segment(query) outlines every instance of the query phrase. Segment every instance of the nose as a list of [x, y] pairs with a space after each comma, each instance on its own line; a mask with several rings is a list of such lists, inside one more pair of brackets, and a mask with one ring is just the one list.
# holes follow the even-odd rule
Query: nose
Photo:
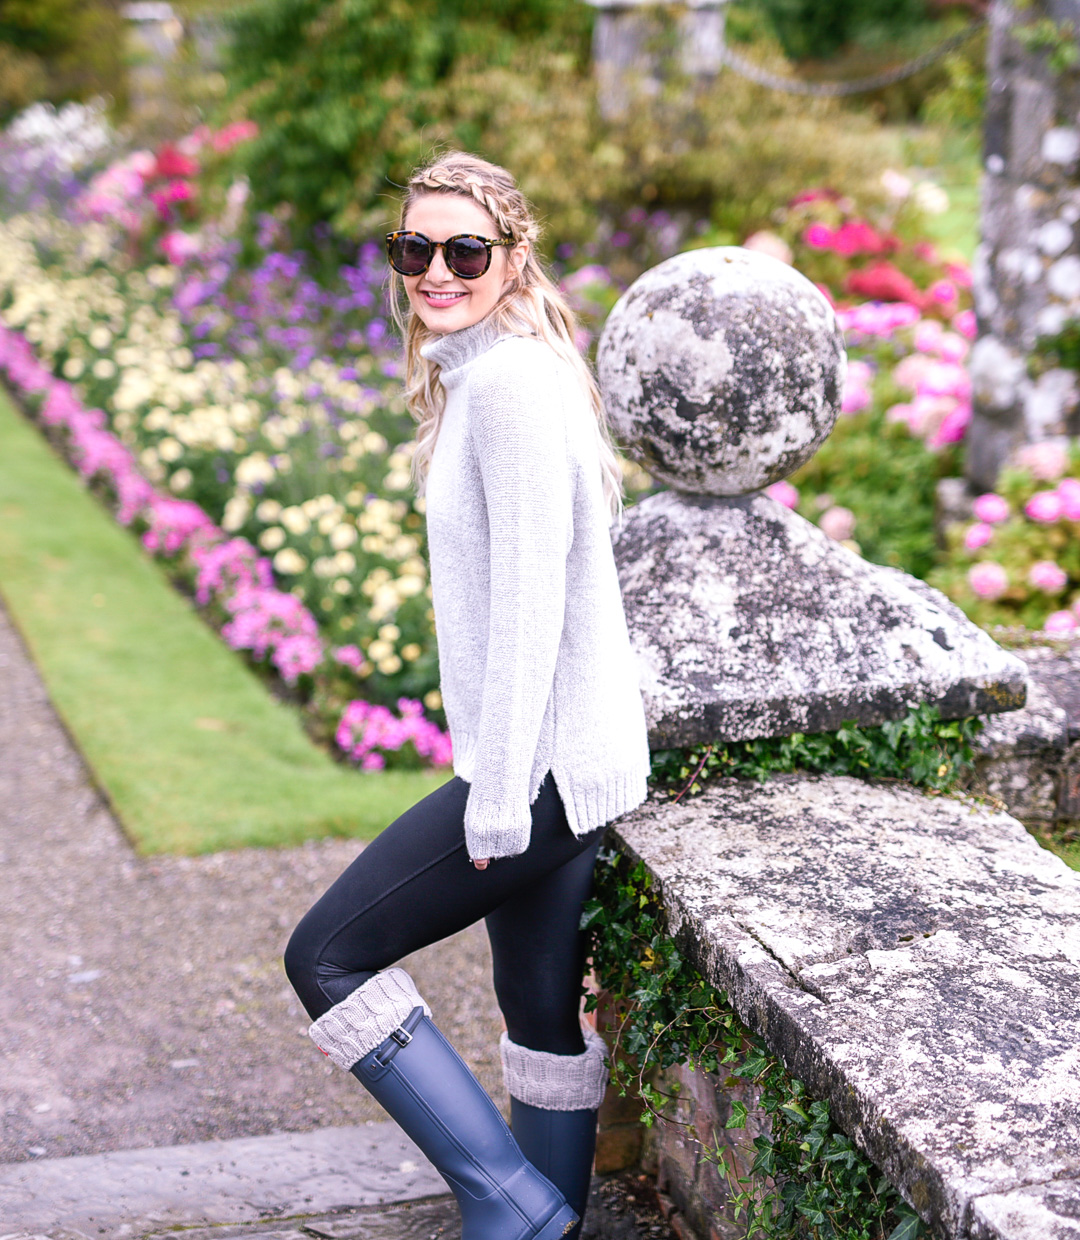
[[444, 251], [443, 247], [437, 247], [427, 273], [430, 278], [438, 281], [442, 281], [453, 278], [453, 274], [446, 265], [444, 255]]

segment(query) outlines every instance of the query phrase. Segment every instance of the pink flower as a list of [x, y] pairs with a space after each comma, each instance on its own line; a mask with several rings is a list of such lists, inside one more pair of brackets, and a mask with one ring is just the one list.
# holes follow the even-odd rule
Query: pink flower
[[1066, 586], [1068, 579], [1066, 572], [1053, 561], [1043, 560], [1032, 565], [1028, 573], [1028, 582], [1034, 588], [1052, 594], [1060, 593]]
[[1080, 521], [1080, 480], [1070, 477], [1062, 479], [1057, 488], [1057, 493], [1062, 503], [1062, 514], [1065, 519], [1073, 521]]
[[793, 260], [791, 248], [780, 236], [767, 230], [761, 230], [747, 237], [743, 244], [743, 248], [756, 252], [766, 254], [790, 265]]
[[953, 409], [946, 414], [936, 430], [927, 441], [927, 446], [933, 450], [963, 440], [972, 417], [972, 410], [970, 404], [963, 402], [958, 402]]
[[993, 525], [1007, 520], [1010, 515], [1010, 509], [1006, 500], [1001, 496], [995, 493], [986, 493], [976, 498], [973, 504], [974, 515], [981, 521]]
[[1017, 454], [1018, 464], [1029, 471], [1035, 479], [1042, 481], [1054, 481], [1061, 478], [1068, 466], [1068, 456], [1065, 448], [1061, 444], [1046, 441], [1025, 445]]
[[976, 550], [990, 542], [993, 536], [993, 530], [992, 526], [983, 522], [978, 522], [969, 527], [964, 536], [964, 545], [967, 550], [972, 551]]
[[885, 413], [885, 418], [886, 422], [900, 422], [910, 427], [910, 423], [912, 412], [912, 405], [909, 403], [896, 403], [888, 408]]
[[901, 360], [892, 370], [892, 380], [897, 386], [909, 389], [913, 391], [918, 389], [924, 377], [934, 364], [932, 359], [920, 353], [911, 353]]
[[1030, 498], [1025, 506], [1025, 513], [1032, 520], [1045, 524], [1051, 524], [1059, 520], [1063, 514], [1063, 505], [1057, 491], [1042, 491], [1036, 493]]
[[824, 249], [831, 248], [834, 234], [827, 226], [821, 223], [813, 223], [807, 227], [803, 234], [803, 241], [808, 245], [817, 249]]
[[1008, 577], [1001, 565], [991, 561], [983, 561], [973, 566], [968, 572], [968, 581], [974, 593], [980, 598], [992, 601], [1000, 597], [1008, 589]]
[[832, 539], [842, 542], [851, 538], [854, 534], [856, 523], [856, 516], [849, 508], [835, 505], [825, 511], [819, 520], [819, 527]]
[[914, 334], [914, 348], [921, 353], [934, 353], [938, 351], [942, 339], [945, 333], [942, 325], [937, 319], [923, 319], [917, 324]]
[[850, 416], [862, 411], [871, 403], [872, 396], [870, 391], [867, 387], [852, 383], [848, 381], [844, 385], [841, 407], [841, 412]]
[[357, 645], [351, 644], [333, 649], [332, 653], [335, 660], [354, 671], [359, 671], [364, 661], [364, 655]]
[[977, 320], [973, 310], [968, 309], [959, 312], [953, 316], [951, 323], [954, 329], [967, 340], [974, 340], [977, 333]]
[[1070, 610], [1060, 610], [1052, 613], [1045, 620], [1042, 627], [1044, 632], [1051, 634], [1068, 634], [1074, 632], [1077, 627], [1077, 619]]
[[796, 509], [798, 502], [799, 494], [796, 488], [789, 482], [785, 480], [781, 480], [765, 488], [765, 494], [789, 509]]
[[940, 339], [938, 351], [943, 361], [956, 364], [963, 362], [970, 350], [970, 346], [963, 336], [957, 332], [945, 332]]
[[170, 263], [178, 266], [199, 253], [201, 244], [200, 238], [195, 234], [186, 233], [180, 230], [172, 230], [164, 235], [161, 240], [161, 248]]
[[938, 303], [947, 306], [955, 303], [958, 297], [958, 292], [954, 283], [947, 279], [942, 279], [935, 282], [928, 291], [931, 298]]

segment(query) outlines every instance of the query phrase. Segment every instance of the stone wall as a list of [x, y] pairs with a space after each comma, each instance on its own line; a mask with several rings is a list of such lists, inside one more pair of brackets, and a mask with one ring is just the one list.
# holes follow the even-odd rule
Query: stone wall
[[1032, 377], [1026, 364], [1038, 337], [1057, 334], [1067, 320], [1080, 316], [1080, 236], [1080, 68], [1057, 66], [1062, 54], [1055, 41], [1076, 43], [1080, 29], [1080, 0], [995, 0], [991, 5], [981, 233], [973, 270], [975, 302], [980, 334], [971, 356], [974, 418], [969, 433], [968, 476], [976, 490], [992, 490], [1000, 467], [1020, 445], [1079, 432], [1076, 372], [1055, 367]]

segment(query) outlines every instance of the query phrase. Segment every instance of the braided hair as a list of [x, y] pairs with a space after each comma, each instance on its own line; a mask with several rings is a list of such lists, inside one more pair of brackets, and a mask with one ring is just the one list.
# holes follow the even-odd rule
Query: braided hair
[[[576, 345], [578, 322], [570, 305], [540, 264], [534, 247], [540, 232], [531, 208], [509, 171], [472, 155], [452, 150], [416, 171], [410, 180], [401, 207], [399, 227], [403, 227], [409, 208], [423, 196], [453, 193], [472, 198], [491, 218], [501, 237], [530, 243], [521, 270], [508, 266], [506, 287], [490, 314], [499, 328], [509, 333], [543, 340], [570, 366], [579, 379], [595, 416], [602, 481], [612, 519], [618, 518], [621, 508], [621, 474], [597, 385], [588, 364]], [[446, 397], [439, 378], [440, 367], [422, 356], [419, 349], [436, 336], [408, 306], [400, 276], [391, 271], [393, 315], [405, 340], [406, 403], [418, 425], [412, 463], [414, 480], [421, 495], [440, 427]]]

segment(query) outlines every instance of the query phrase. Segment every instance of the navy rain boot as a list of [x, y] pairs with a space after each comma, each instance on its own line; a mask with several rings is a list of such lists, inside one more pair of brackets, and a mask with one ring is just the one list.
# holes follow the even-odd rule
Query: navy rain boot
[[[462, 1213], [462, 1240], [559, 1240], [576, 1226], [578, 1217], [555, 1186], [527, 1161], [501, 1115], [466, 1064], [431, 1021], [408, 975], [401, 969], [380, 972], [312, 1025], [311, 1036], [325, 1053], [354, 1074], [429, 1159], [453, 1191]], [[353, 1053], [399, 1012], [407, 995], [417, 1003], [404, 1018], [393, 1022], [386, 1037], [356, 1060]]]
[[[534, 1107], [511, 1096], [511, 1126], [513, 1134], [526, 1158], [559, 1189], [580, 1220], [584, 1219], [590, 1189], [597, 1134], [597, 1112], [593, 1110], [555, 1111]], [[576, 1240], [582, 1226], [580, 1221], [567, 1234], [567, 1240]]]
[[[560, 1056], [519, 1046], [503, 1035], [500, 1046], [508, 1092], [511, 1096], [511, 1126], [525, 1157], [560, 1190], [581, 1220], [584, 1216], [590, 1189], [597, 1134], [597, 1112], [607, 1084], [606, 1046], [595, 1031], [584, 1029], [586, 1052], [576, 1056]], [[568, 1234], [568, 1240], [577, 1240], [581, 1225], [580, 1221]]]

